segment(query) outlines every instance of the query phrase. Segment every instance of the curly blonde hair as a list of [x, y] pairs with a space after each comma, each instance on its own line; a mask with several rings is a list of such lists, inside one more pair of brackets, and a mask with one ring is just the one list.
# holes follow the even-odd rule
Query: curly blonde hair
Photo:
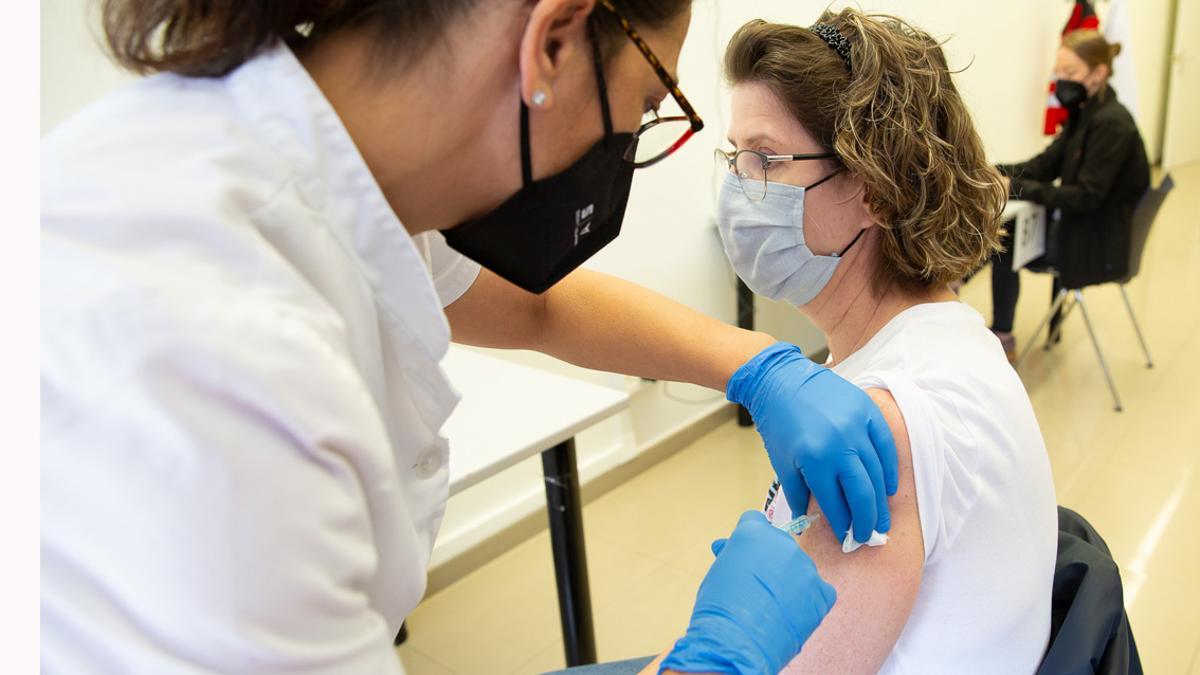
[[852, 67], [817, 34], [806, 28], [755, 20], [743, 25], [732, 37], [725, 56], [725, 74], [730, 83], [758, 82], [766, 85], [805, 128], [838, 157], [843, 165], [865, 184], [866, 201], [883, 232], [881, 278], [930, 288], [964, 278], [1000, 249], [1000, 219], [1007, 196], [999, 172], [988, 163], [982, 143], [965, 104], [954, 85], [941, 45], [929, 34], [896, 17], [844, 9], [836, 14], [826, 11], [817, 22], [830, 25], [849, 41]]

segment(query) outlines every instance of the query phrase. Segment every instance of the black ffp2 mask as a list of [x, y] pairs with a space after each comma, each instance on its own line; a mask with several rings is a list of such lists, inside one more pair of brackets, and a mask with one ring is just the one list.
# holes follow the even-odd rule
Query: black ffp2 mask
[[544, 292], [613, 240], [619, 233], [631, 186], [633, 166], [623, 158], [635, 139], [633, 133], [613, 133], [611, 118], [600, 56], [593, 36], [593, 51], [605, 136], [572, 165], [558, 174], [534, 182], [531, 170], [528, 109], [522, 99], [520, 114], [520, 128], [523, 187], [497, 208], [484, 216], [444, 231], [443, 235], [451, 247], [522, 289], [534, 293]]
[[1064, 108], [1073, 108], [1078, 106], [1085, 102], [1088, 96], [1086, 87], [1080, 82], [1072, 80], [1058, 79], [1055, 85], [1055, 95]]

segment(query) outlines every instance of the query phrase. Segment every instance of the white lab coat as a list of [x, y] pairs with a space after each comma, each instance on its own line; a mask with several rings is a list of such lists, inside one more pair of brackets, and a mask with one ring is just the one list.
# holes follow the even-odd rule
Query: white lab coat
[[290, 51], [280, 45], [219, 80], [153, 76], [99, 101], [49, 135], [42, 146], [41, 611], [43, 668], [52, 673], [371, 673], [400, 671], [390, 640], [424, 593], [427, 564], [448, 496], [447, 443], [438, 432], [459, 398], [438, 365], [448, 348], [449, 330], [442, 308], [471, 286], [480, 268], [446, 248], [440, 234], [410, 237], [391, 209], [334, 111]]

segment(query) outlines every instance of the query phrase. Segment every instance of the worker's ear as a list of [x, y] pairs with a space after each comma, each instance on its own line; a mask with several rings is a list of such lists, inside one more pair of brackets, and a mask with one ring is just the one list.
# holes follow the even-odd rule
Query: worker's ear
[[519, 56], [521, 95], [526, 104], [533, 108], [546, 109], [554, 104], [554, 84], [570, 60], [589, 53], [587, 22], [594, 7], [594, 0], [539, 0], [533, 7], [520, 43]]

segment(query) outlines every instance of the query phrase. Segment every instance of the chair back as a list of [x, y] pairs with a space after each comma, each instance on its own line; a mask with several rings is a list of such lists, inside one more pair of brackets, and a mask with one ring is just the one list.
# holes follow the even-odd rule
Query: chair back
[[1131, 229], [1130, 255], [1127, 274], [1118, 282], [1126, 283], [1137, 275], [1140, 269], [1140, 263], [1149, 235], [1151, 227], [1167, 196], [1174, 186], [1172, 175], [1167, 174], [1157, 187], [1150, 188], [1139, 201], [1132, 218]]

